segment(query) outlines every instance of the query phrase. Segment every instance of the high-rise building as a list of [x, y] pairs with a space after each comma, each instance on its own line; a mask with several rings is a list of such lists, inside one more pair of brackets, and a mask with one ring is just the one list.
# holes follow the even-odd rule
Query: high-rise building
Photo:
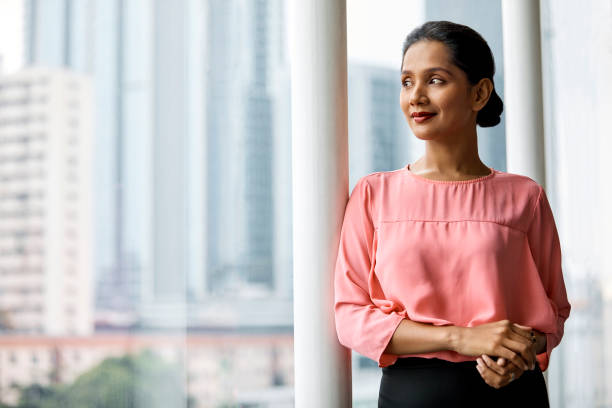
[[6, 331], [57, 335], [62, 334], [89, 334], [93, 329], [92, 275], [92, 175], [91, 168], [92, 142], [92, 87], [88, 77], [57, 69], [26, 69], [18, 73], [0, 77], [0, 306], [2, 329]]
[[402, 167], [409, 162], [408, 157], [414, 142], [414, 137], [411, 133], [408, 124], [399, 104], [399, 97], [401, 89], [399, 69], [395, 70], [388, 68], [349, 62], [348, 69], [349, 141], [349, 159], [350, 189], [352, 189], [358, 179], [364, 175], [373, 172], [394, 170]]
[[212, 297], [227, 295], [266, 298], [291, 298], [291, 255], [291, 147], [289, 66], [284, 31], [284, 4], [281, 0], [233, 1], [212, 0], [208, 2], [207, 37], [215, 40], [208, 41], [206, 86], [207, 182], [208, 243], [207, 248], [207, 290]]
[[[146, 126], [150, 123], [151, 107], [150, 73], [146, 64], [150, 43], [139, 39], [146, 37], [148, 10], [142, 9], [131, 13], [134, 2], [111, 1], [105, 2], [92, 1], [76, 2], [65, 0], [40, 1], [25, 0], [25, 64], [29, 66], [62, 67], [91, 75], [93, 80], [96, 126], [94, 130], [94, 224], [96, 251], [94, 260], [96, 281], [96, 305], [99, 310], [116, 310], [124, 313], [134, 308], [141, 296], [141, 282], [144, 269], [150, 266], [150, 198], [150, 130]], [[132, 18], [129, 31], [124, 30], [128, 16]], [[126, 132], [131, 132], [131, 139], [125, 138]], [[136, 67], [129, 66], [130, 61], [135, 61]]]
[[[228, 292], [247, 301], [254, 297], [273, 302], [261, 307], [277, 311], [269, 321], [291, 323], [291, 167], [289, 69], [284, 30], [284, 5], [282, 0], [182, 1], [83, 1], [55, 0], [48, 2], [26, 1], [26, 60], [29, 65], [64, 66], [93, 75], [96, 104], [95, 155], [95, 204], [97, 311], [117, 311], [124, 316], [132, 310], [145, 326], [192, 323], [199, 326], [217, 318], [218, 303]], [[242, 311], [230, 312], [247, 323], [256, 322]], [[233, 318], [222, 319], [225, 324], [233, 324]]]
[[93, 76], [97, 124], [94, 135], [95, 194], [96, 274], [96, 306], [101, 321], [114, 314], [124, 316], [132, 314], [153, 325], [169, 323], [183, 311], [186, 298], [201, 298], [204, 291], [203, 262], [205, 233], [203, 225], [204, 199], [204, 174], [201, 170], [204, 151], [203, 112], [204, 42], [202, 24], [205, 9], [202, 1], [188, 0], [170, 2], [159, 0], [135, 1], [85, 1], [55, 0], [42, 2], [27, 0], [25, 9], [26, 65], [66, 67]]

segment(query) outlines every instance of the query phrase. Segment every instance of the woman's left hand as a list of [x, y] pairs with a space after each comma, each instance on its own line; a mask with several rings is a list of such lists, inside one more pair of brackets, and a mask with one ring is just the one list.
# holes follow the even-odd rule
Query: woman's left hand
[[481, 376], [487, 384], [494, 388], [498, 389], [507, 385], [518, 378], [523, 374], [524, 370], [511, 362], [506, 362], [504, 358], [499, 358], [495, 361], [487, 355], [483, 355], [477, 359], [477, 368]]
[[[497, 389], [507, 385], [511, 382], [517, 379], [523, 374], [524, 370], [521, 368], [501, 357], [495, 361], [487, 355], [482, 355], [477, 361], [477, 369], [487, 384]], [[536, 340], [532, 347], [532, 352], [538, 355], [538, 351], [543, 352], [546, 350], [546, 335], [536, 330], [533, 330], [529, 327], [516, 324], [520, 328], [533, 331], [532, 332]]]

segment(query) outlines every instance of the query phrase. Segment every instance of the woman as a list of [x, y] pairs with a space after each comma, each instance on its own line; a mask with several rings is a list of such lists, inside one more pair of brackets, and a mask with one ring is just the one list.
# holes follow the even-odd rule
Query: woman
[[425, 156], [399, 170], [369, 174], [357, 181], [346, 208], [335, 271], [335, 317], [339, 343], [377, 361], [383, 372], [379, 394], [379, 407], [548, 406], [548, 397], [542, 373], [547, 368], [552, 349], [559, 344], [570, 309], [562, 273], [560, 245], [553, 215], [543, 188], [530, 177], [504, 172], [486, 166], [478, 157], [476, 128], [497, 125], [504, 105], [493, 87], [494, 61], [486, 41], [470, 27], [445, 21], [434, 21], [423, 24], [408, 35], [403, 46], [400, 105], [415, 136], [426, 142]]

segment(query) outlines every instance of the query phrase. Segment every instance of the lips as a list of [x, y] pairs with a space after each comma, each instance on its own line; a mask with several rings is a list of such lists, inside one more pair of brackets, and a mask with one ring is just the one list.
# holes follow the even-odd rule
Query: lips
[[422, 111], [420, 112], [413, 112], [412, 115], [414, 117], [431, 116], [435, 115], [436, 114], [432, 112], [428, 112]]
[[435, 113], [429, 112], [415, 112], [411, 115], [416, 123], [421, 123], [426, 121], [436, 115]]

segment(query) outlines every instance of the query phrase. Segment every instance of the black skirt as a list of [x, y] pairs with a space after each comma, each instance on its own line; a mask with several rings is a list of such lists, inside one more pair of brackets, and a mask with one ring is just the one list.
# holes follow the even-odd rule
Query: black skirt
[[518, 378], [506, 386], [496, 389], [486, 383], [476, 368], [476, 361], [452, 362], [435, 358], [408, 357], [398, 359], [395, 364], [382, 368], [382, 375], [379, 393], [378, 408], [479, 407], [549, 407], [548, 395], [544, 378], [537, 362], [534, 370], [527, 370]]

